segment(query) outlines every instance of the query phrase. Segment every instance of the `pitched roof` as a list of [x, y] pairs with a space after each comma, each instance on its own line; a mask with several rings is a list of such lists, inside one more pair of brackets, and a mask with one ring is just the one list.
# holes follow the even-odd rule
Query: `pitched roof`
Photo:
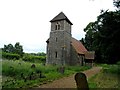
[[86, 52], [85, 53], [85, 59], [94, 59], [95, 51], [88, 51]]
[[83, 53], [87, 51], [87, 50], [82, 43], [74, 38], [71, 39], [72, 43], [71, 44], [74, 48], [78, 54], [85, 54]]
[[50, 22], [58, 21], [63, 20], [65, 20], [72, 25], [73, 25], [71, 22], [66, 16], [63, 12], [60, 12], [57, 16], [53, 18]]
[[73, 42], [71, 44], [74, 48], [78, 54], [84, 54], [85, 55], [85, 59], [94, 59], [95, 51], [87, 51], [87, 50], [82, 43], [74, 38], [73, 37], [71, 41]]

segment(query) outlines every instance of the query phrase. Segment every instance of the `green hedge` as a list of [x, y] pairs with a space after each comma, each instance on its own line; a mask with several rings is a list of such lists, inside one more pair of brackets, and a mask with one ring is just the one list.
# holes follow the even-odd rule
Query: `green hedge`
[[9, 59], [16, 59], [16, 60], [20, 59], [20, 55], [16, 54], [6, 53], [7, 52], [2, 52], [2, 58]]
[[45, 62], [46, 58], [45, 56], [37, 56], [26, 54], [23, 55], [23, 59], [24, 61], [35, 62]]

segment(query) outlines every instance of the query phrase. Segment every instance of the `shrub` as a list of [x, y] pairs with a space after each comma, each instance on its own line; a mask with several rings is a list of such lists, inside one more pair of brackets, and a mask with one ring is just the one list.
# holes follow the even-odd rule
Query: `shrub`
[[116, 63], [118, 64], [116, 65], [120, 65], [120, 61]]
[[111, 65], [105, 64], [100, 65], [103, 67], [103, 71], [106, 73], [119, 74], [120, 72], [120, 68], [118, 64], [116, 66], [115, 64]]
[[24, 54], [23, 59], [24, 61], [37, 62], [45, 62], [46, 58], [45, 56], [37, 56], [28, 54]]
[[65, 67], [67, 70], [71, 70], [77, 72], [89, 69], [91, 67], [87, 66], [67, 66]]
[[20, 59], [20, 55], [16, 54], [6, 53], [7, 52], [2, 52], [2, 58], [9, 59], [16, 59], [16, 60]]

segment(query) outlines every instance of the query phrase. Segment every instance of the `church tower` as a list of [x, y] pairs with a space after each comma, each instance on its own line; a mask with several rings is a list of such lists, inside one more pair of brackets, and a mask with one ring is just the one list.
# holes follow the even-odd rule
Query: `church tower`
[[47, 43], [47, 55], [46, 64], [61, 65], [69, 64], [70, 56], [71, 35], [71, 27], [73, 24], [71, 22], [62, 11], [61, 13], [60, 13], [50, 21], [51, 23], [51, 27], [50, 36], [48, 40], [46, 41]]

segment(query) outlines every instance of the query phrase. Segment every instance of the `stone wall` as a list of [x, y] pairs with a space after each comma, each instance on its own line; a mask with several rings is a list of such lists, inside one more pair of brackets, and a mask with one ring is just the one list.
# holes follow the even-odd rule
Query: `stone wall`
[[[53, 64], [57, 65], [55, 64], [59, 65], [58, 64], [60, 65], [69, 64], [70, 60], [69, 62], [70, 58], [70, 51], [71, 35], [71, 26], [66, 20], [62, 20], [60, 21], [52, 22], [51, 25], [51, 30], [50, 34], [49, 43], [47, 45], [47, 55], [46, 64]], [[56, 24], [60, 24], [60, 29], [58, 30], [56, 30]]]
[[70, 65], [76, 65], [78, 62], [78, 58], [79, 60], [78, 55], [79, 54], [77, 54], [75, 49], [74, 49], [72, 45], [71, 46], [71, 56]]

